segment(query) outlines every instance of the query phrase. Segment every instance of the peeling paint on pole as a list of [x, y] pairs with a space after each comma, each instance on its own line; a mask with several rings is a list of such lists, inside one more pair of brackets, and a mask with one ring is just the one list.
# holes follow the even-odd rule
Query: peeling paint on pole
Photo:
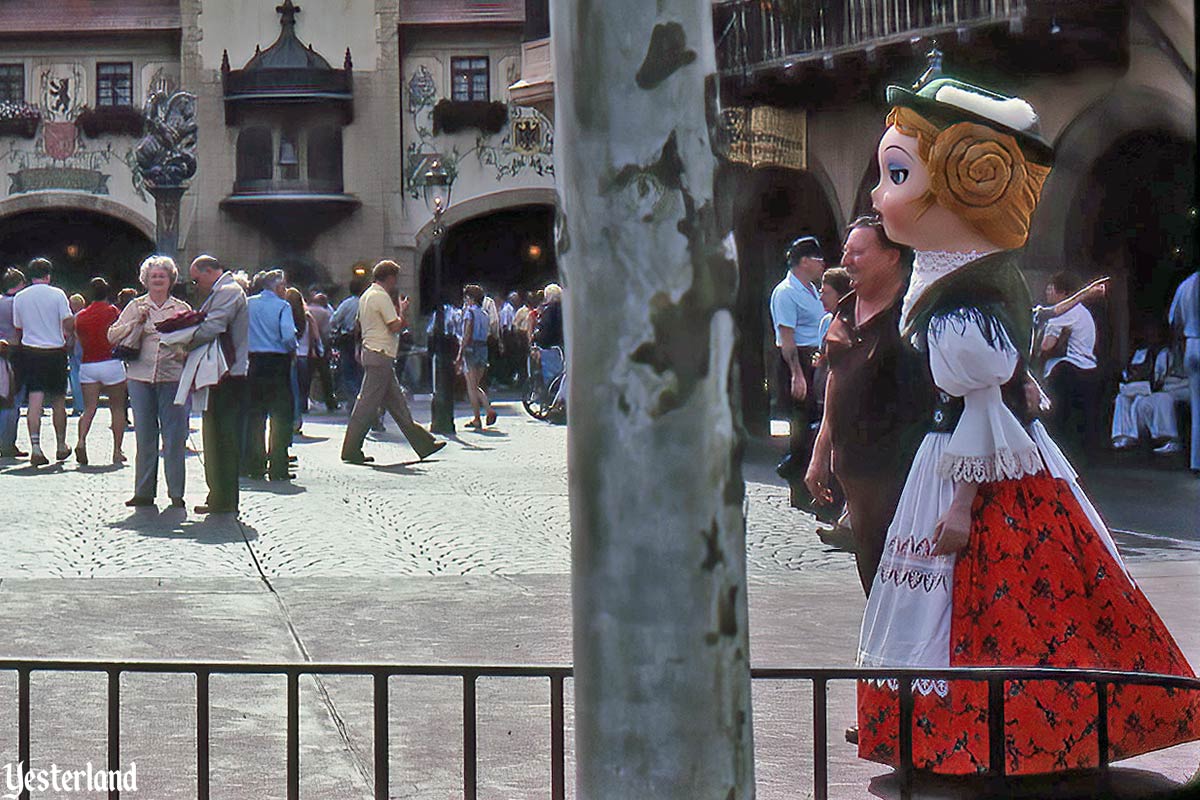
[[644, 798], [691, 800], [743, 800], [754, 797], [740, 431], [732, 380], [737, 271], [731, 236], [718, 225], [712, 195], [716, 165], [709, 138], [706, 80], [715, 72], [710, 2], [700, 0], [553, 0], [552, 21], [558, 100], [556, 166], [563, 214], [559, 256], [565, 279], [565, 314], [571, 372], [569, 450], [572, 528], [578, 796], [584, 800]]

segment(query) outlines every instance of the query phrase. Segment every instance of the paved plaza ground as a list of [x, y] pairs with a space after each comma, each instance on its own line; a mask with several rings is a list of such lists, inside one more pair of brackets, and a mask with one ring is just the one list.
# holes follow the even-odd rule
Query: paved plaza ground
[[[310, 415], [294, 450], [300, 461], [295, 484], [244, 481], [241, 518], [204, 518], [170, 508], [131, 510], [122, 504], [132, 493], [133, 467], [62, 465], [35, 471], [15, 461], [0, 461], [0, 599], [3, 623], [0, 657], [522, 664], [570, 664], [570, 551], [565, 428], [532, 421], [516, 403], [503, 403], [495, 430], [462, 433], [434, 459], [419, 463], [393, 426], [367, 441], [375, 466], [347, 467], [337, 457], [345, 416]], [[773, 444], [752, 442], [746, 464], [752, 660], [756, 666], [841, 666], [853, 664], [863, 603], [851, 556], [822, 543], [812, 517], [789, 508], [787, 488], [773, 474]], [[241, 799], [284, 797], [284, 686], [281, 678], [213, 678], [213, 797]], [[392, 798], [461, 798], [461, 688], [451, 679], [395, 679], [391, 682]], [[305, 680], [301, 688], [303, 797], [372, 797], [371, 686], [364, 678]], [[549, 694], [545, 680], [482, 679], [479, 690], [480, 798], [549, 797]], [[195, 715], [192, 677], [126, 676], [123, 685], [122, 756], [138, 764], [139, 796], [157, 799], [195, 796]], [[1200, 544], [1174, 516], [1153, 528], [1133, 526], [1142, 516], [1119, 498], [1122, 473], [1100, 472], [1100, 507], [1131, 530], [1117, 535], [1137, 578], [1194, 664], [1200, 664]], [[811, 693], [805, 686], [762, 682], [753, 689], [758, 796], [767, 800], [812, 796]], [[33, 677], [33, 750], [35, 765], [101, 763], [105, 752], [104, 684], [100, 677], [69, 673]], [[833, 797], [897, 796], [887, 769], [860, 761], [840, 733], [853, 719], [853, 686], [835, 684], [830, 691], [830, 771]], [[1125, 763], [1121, 775], [1151, 783], [1186, 780], [1200, 763], [1200, 746], [1188, 745]], [[0, 765], [16, 761], [16, 677], [0, 673]], [[111, 460], [106, 411], [102, 410], [88, 445], [94, 465]], [[1179, 480], [1159, 505], [1196, 508], [1199, 482]], [[200, 454], [188, 455], [188, 505], [205, 498]], [[568, 776], [571, 770], [570, 687], [567, 683]], [[427, 399], [417, 398], [415, 416], [428, 422]], [[921, 796], [956, 796], [935, 786]]]

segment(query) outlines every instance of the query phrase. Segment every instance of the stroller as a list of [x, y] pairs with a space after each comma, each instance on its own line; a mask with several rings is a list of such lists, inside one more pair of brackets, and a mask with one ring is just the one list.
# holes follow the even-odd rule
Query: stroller
[[535, 344], [531, 349], [528, 359], [528, 386], [522, 401], [525, 410], [535, 419], [565, 424], [566, 418], [565, 392], [566, 372], [565, 359], [562, 348], [557, 346], [547, 349], [538, 348]]

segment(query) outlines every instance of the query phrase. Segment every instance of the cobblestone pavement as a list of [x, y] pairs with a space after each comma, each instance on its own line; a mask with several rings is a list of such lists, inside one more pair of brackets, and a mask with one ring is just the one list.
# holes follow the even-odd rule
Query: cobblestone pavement
[[[431, 460], [420, 463], [390, 421], [387, 433], [372, 435], [365, 448], [378, 459], [372, 467], [342, 465], [338, 456], [345, 417], [310, 415], [292, 451], [299, 456], [298, 478], [293, 485], [243, 480], [240, 524], [228, 517], [207, 519], [166, 507], [165, 487], [160, 489], [159, 510], [130, 510], [122, 504], [132, 493], [133, 465], [79, 467], [73, 460], [36, 470], [13, 460], [0, 461], [0, 577], [213, 577], [266, 575], [270, 577], [569, 573], [570, 545], [565, 456], [566, 428], [531, 420], [516, 403], [505, 403], [496, 428], [479, 433], [461, 427], [457, 439]], [[811, 569], [849, 569], [849, 557], [820, 543], [812, 517], [789, 508], [787, 490], [765, 464], [747, 466], [748, 556], [752, 575]], [[88, 441], [93, 466], [111, 459], [111, 441], [103, 408]], [[188, 454], [188, 505], [204, 501], [202, 454]], [[418, 419], [428, 421], [427, 402], [413, 404]], [[199, 418], [194, 418], [191, 443], [200, 445]], [[132, 457], [132, 435], [125, 446]]]
[[[163, 487], [158, 510], [130, 510], [122, 504], [132, 493], [133, 465], [79, 467], [73, 460], [36, 470], [13, 460], [0, 461], [0, 577], [230, 577], [372, 576], [569, 573], [570, 550], [564, 427], [533, 421], [514, 403], [504, 403], [496, 428], [479, 433], [461, 427], [457, 439], [431, 460], [420, 463], [390, 421], [387, 433], [372, 435], [366, 449], [378, 459], [373, 467], [344, 466], [338, 457], [345, 416], [310, 415], [293, 449], [300, 459], [295, 484], [243, 481], [241, 522], [228, 517], [198, 518], [189, 511], [167, 509]], [[771, 470], [774, 453], [759, 443], [747, 459], [747, 558], [751, 577], [772, 577], [800, 570], [851, 570], [851, 557], [820, 542], [813, 517], [790, 508], [787, 489]], [[1131, 534], [1120, 542], [1130, 559], [1200, 558], [1200, 545]], [[101, 410], [88, 442], [93, 465], [105, 465], [112, 457], [105, 408]], [[188, 457], [188, 505], [204, 501], [202, 453]], [[420, 397], [413, 407], [418, 420], [428, 421], [428, 400]], [[194, 418], [191, 444], [200, 445], [199, 418]], [[132, 435], [125, 446], [132, 457]]]

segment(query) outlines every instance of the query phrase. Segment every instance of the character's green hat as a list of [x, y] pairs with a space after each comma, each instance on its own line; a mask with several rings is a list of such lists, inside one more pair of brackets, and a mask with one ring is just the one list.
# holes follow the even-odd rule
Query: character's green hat
[[942, 55], [936, 48], [929, 53], [930, 65], [911, 90], [895, 85], [887, 87], [887, 100], [890, 105], [911, 108], [938, 126], [947, 126], [960, 122], [978, 123], [1013, 136], [1030, 161], [1048, 166], [1053, 163], [1053, 148], [1041, 135], [1036, 112], [1028, 102], [1019, 98], [1001, 95], [971, 84], [941, 74]]

